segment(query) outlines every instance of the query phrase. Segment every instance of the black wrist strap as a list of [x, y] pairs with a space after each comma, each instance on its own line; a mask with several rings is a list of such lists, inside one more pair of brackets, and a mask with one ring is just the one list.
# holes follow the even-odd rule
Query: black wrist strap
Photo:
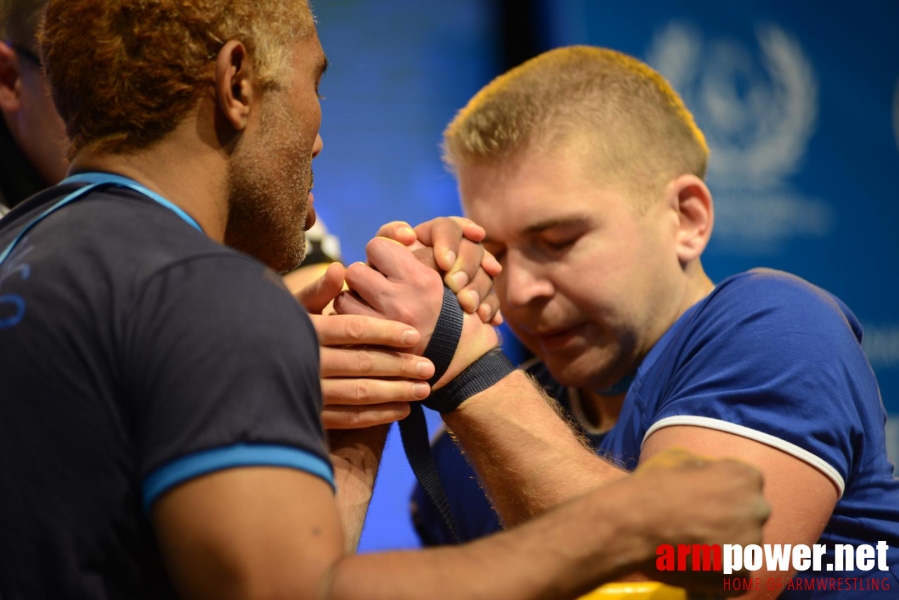
[[455, 295], [448, 287], [444, 287], [444, 292], [441, 311], [430, 340], [424, 352], [423, 356], [431, 361], [435, 367], [435, 372], [428, 382], [432, 386], [443, 376], [451, 363], [460, 339], [463, 325], [464, 314]]
[[454, 411], [466, 400], [472, 396], [490, 387], [515, 370], [514, 366], [502, 352], [499, 348], [495, 348], [475, 361], [461, 373], [439, 390], [432, 391], [430, 395], [422, 404], [443, 414]]

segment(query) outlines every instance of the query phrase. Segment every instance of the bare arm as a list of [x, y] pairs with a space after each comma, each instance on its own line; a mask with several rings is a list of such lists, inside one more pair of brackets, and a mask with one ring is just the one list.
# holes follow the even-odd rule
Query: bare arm
[[364, 316], [342, 316], [321, 314], [343, 287], [344, 269], [340, 264], [326, 267], [321, 276], [294, 293], [310, 313], [320, 342], [320, 372], [324, 402], [322, 421], [327, 431], [337, 493], [337, 508], [345, 533], [345, 551], [355, 552], [362, 532], [390, 423], [409, 414], [409, 402], [426, 397], [430, 389], [425, 380], [433, 374], [433, 365], [426, 359], [402, 351], [419, 343], [421, 337], [418, 331], [402, 323]]
[[334, 467], [335, 485], [337, 489], [336, 500], [345, 536], [345, 552], [355, 554], [361, 537], [366, 516], [371, 499], [390, 425], [386, 424], [360, 429], [328, 430], [328, 437], [331, 461]]
[[[672, 447], [681, 447], [705, 456], [734, 458], [752, 465], [761, 471], [765, 479], [764, 495], [772, 510], [772, 516], [763, 530], [763, 543], [770, 544], [812, 545], [818, 541], [832, 513], [838, 498], [838, 491], [834, 483], [820, 471], [807, 463], [780, 450], [753, 440], [733, 434], [706, 428], [685, 426], [672, 426], [655, 431], [645, 442], [641, 455], [641, 464]], [[752, 575], [765, 581], [770, 577], [787, 579], [796, 573], [791, 564], [789, 571], [768, 572], [763, 562], [763, 568]], [[762, 589], [751, 592], [745, 598], [775, 598], [778, 591], [766, 591], [762, 585]]]
[[[425, 597], [457, 598], [572, 599], [600, 584], [636, 569], [650, 570], [660, 543], [756, 543], [767, 511], [760, 495], [761, 479], [754, 470], [735, 462], [707, 462], [688, 455], [673, 455], [663, 464], [647, 465], [629, 480], [618, 482], [566, 504], [525, 525], [469, 545], [418, 552], [397, 552], [374, 555], [346, 556], [340, 522], [330, 487], [321, 479], [297, 470], [274, 468], [236, 468], [200, 477], [173, 488], [157, 501], [152, 514], [161, 549], [176, 587], [185, 598], [245, 599], [252, 598], [415, 599]], [[690, 578], [691, 590], [720, 590], [720, 575], [706, 573]]]
[[468, 460], [475, 469], [506, 527], [515, 525], [599, 486], [627, 476], [626, 472], [596, 456], [558, 415], [554, 407], [554, 401], [545, 396], [523, 371], [516, 371], [495, 385], [466, 401], [456, 411], [443, 415], [446, 425], [460, 442]]

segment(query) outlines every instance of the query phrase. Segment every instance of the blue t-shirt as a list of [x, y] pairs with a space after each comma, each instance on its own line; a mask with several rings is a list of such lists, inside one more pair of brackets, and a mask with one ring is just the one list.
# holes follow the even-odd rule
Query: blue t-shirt
[[[617, 424], [596, 444], [599, 452], [610, 455], [631, 470], [637, 466], [643, 441], [657, 429], [674, 425], [690, 425], [730, 432], [780, 449], [820, 470], [840, 491], [840, 497], [819, 542], [829, 546], [823, 563], [832, 562], [834, 544], [874, 544], [882, 540], [888, 542], [893, 591], [899, 589], [899, 480], [892, 478], [893, 467], [887, 459], [884, 428], [886, 417], [873, 372], [861, 348], [861, 325], [849, 309], [832, 295], [796, 277], [772, 270], [755, 270], [729, 278], [717, 286], [711, 294], [684, 313], [651, 350], [638, 369], [625, 400]], [[471, 472], [460, 455], [456, 460], [444, 449], [443, 479], [448, 487], [470, 485]], [[419, 531], [427, 531], [426, 538], [439, 538], [432, 519], [424, 512], [417, 517]], [[877, 570], [820, 574], [844, 577], [891, 577]], [[809, 592], [787, 592], [780, 597], [820, 597]], [[815, 594], [838, 594], [840, 598], [853, 598], [853, 592], [845, 590]], [[460, 522], [468, 519], [468, 508], [461, 508]], [[858, 598], [874, 592], [856, 591]]]
[[[321, 399], [317, 340], [311, 321], [274, 273], [255, 260], [216, 243], [168, 209], [131, 189], [101, 188], [50, 215], [26, 234], [0, 270], [0, 599], [73, 599], [174, 598], [147, 512], [154, 501], [177, 484], [217, 470], [254, 464], [300, 469], [334, 483], [320, 420]], [[17, 207], [0, 222], [0, 252], [35, 215], [80, 186], [70, 183], [45, 191]]]

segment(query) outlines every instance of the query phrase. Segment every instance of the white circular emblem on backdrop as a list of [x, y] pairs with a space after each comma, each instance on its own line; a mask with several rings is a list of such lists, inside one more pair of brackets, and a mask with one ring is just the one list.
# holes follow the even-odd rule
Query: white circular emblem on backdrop
[[788, 178], [801, 168], [808, 144], [815, 130], [818, 107], [818, 84], [810, 61], [796, 38], [777, 25], [764, 23], [756, 28], [757, 48], [752, 48], [733, 36], [705, 40], [701, 32], [689, 23], [674, 20], [657, 33], [647, 54], [647, 62], [657, 69], [681, 95], [708, 140], [711, 155], [707, 179], [714, 195], [717, 215], [714, 239], [726, 250], [751, 255], [775, 253], [784, 241], [799, 236], [825, 236], [831, 229], [833, 219], [831, 207], [819, 200], [804, 197], [789, 185]]

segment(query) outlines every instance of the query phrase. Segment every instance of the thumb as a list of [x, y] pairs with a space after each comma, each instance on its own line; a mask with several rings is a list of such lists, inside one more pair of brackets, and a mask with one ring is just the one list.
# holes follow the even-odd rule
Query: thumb
[[341, 292], [344, 284], [345, 268], [339, 263], [332, 263], [321, 277], [293, 294], [297, 300], [312, 314], [320, 314], [325, 307]]

